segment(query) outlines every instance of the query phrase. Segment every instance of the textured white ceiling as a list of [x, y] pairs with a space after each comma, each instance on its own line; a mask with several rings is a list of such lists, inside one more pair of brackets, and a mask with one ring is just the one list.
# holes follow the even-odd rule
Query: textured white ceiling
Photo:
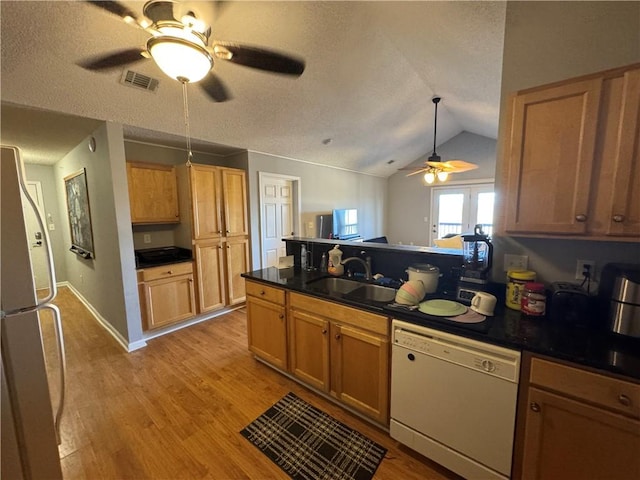
[[[192, 136], [215, 153], [246, 149], [385, 176], [433, 151], [433, 94], [440, 95], [437, 144], [443, 143], [464, 130], [495, 139], [497, 135], [504, 25], [506, 2], [446, 2], [199, 2], [180, 2], [213, 25], [212, 38], [271, 48], [304, 57], [307, 69], [299, 79], [262, 72], [221, 61], [213, 67], [235, 98], [226, 103], [213, 103], [194, 85], [188, 85]], [[161, 80], [156, 94], [120, 85], [121, 70], [108, 73], [87, 72], [76, 65], [79, 60], [124, 48], [143, 46], [149, 34], [83, 2], [25, 2], [1, 1], [0, 5], [1, 23], [1, 57], [2, 143], [20, 143], [27, 161], [55, 162], [95, 128], [96, 122], [79, 122], [70, 116], [123, 123], [127, 137], [174, 144], [184, 133], [181, 86], [162, 74], [150, 59], [130, 68]], [[144, 2], [121, 2], [140, 13]], [[40, 109], [66, 114], [58, 119]], [[321, 141], [331, 137], [329, 146]]]

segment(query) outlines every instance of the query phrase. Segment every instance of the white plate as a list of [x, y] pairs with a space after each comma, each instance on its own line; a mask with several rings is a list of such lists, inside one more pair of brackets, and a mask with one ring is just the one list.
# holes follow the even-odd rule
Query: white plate
[[463, 314], [467, 312], [467, 307], [457, 302], [439, 299], [425, 301], [419, 304], [419, 311], [423, 313], [435, 316], [440, 316], [449, 317]]

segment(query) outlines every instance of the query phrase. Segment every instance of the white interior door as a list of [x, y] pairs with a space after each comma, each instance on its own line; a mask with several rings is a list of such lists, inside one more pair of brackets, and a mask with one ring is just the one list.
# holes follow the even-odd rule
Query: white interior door
[[434, 240], [449, 234], [472, 233], [475, 224], [482, 224], [484, 233], [488, 235], [492, 235], [493, 227], [494, 184], [478, 184], [470, 186], [433, 187], [431, 202], [431, 227], [429, 244], [433, 245]]
[[[29, 247], [35, 286], [36, 289], [48, 288], [48, 266], [44, 240], [44, 232], [41, 231], [34, 212], [27, 200], [23, 198], [22, 205], [27, 231], [27, 239]], [[26, 187], [30, 195], [36, 204], [42, 219], [45, 221], [44, 213], [45, 209], [42, 191], [41, 183], [36, 181], [26, 181]]]
[[296, 180], [290, 177], [271, 174], [261, 174], [260, 178], [261, 246], [261, 256], [262, 268], [277, 266], [279, 257], [286, 255], [286, 245], [283, 239], [295, 235], [295, 231], [297, 204], [297, 193]]

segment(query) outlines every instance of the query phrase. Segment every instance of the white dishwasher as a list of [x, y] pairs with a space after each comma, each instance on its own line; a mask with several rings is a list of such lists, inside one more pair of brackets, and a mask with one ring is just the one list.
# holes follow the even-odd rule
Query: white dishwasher
[[504, 479], [510, 477], [514, 434], [520, 360], [520, 352], [397, 320], [392, 321], [393, 345], [392, 349], [391, 408], [390, 434], [393, 438], [462, 476], [471, 479]]

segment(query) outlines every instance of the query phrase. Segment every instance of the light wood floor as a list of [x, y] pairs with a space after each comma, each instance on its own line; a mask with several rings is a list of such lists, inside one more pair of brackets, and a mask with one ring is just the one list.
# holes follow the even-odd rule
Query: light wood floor
[[[245, 311], [240, 310], [150, 341], [147, 347], [127, 354], [98, 323], [68, 289], [61, 287], [56, 303], [62, 311], [68, 367], [66, 408], [62, 424], [62, 443], [59, 450], [65, 479], [288, 479], [286, 475], [238, 432], [288, 392], [292, 392], [386, 447], [388, 451], [375, 476], [376, 480], [419, 479], [453, 479], [455, 475], [397, 443], [384, 432], [256, 361], [247, 349]], [[51, 342], [47, 322], [43, 320], [46, 344]]]

